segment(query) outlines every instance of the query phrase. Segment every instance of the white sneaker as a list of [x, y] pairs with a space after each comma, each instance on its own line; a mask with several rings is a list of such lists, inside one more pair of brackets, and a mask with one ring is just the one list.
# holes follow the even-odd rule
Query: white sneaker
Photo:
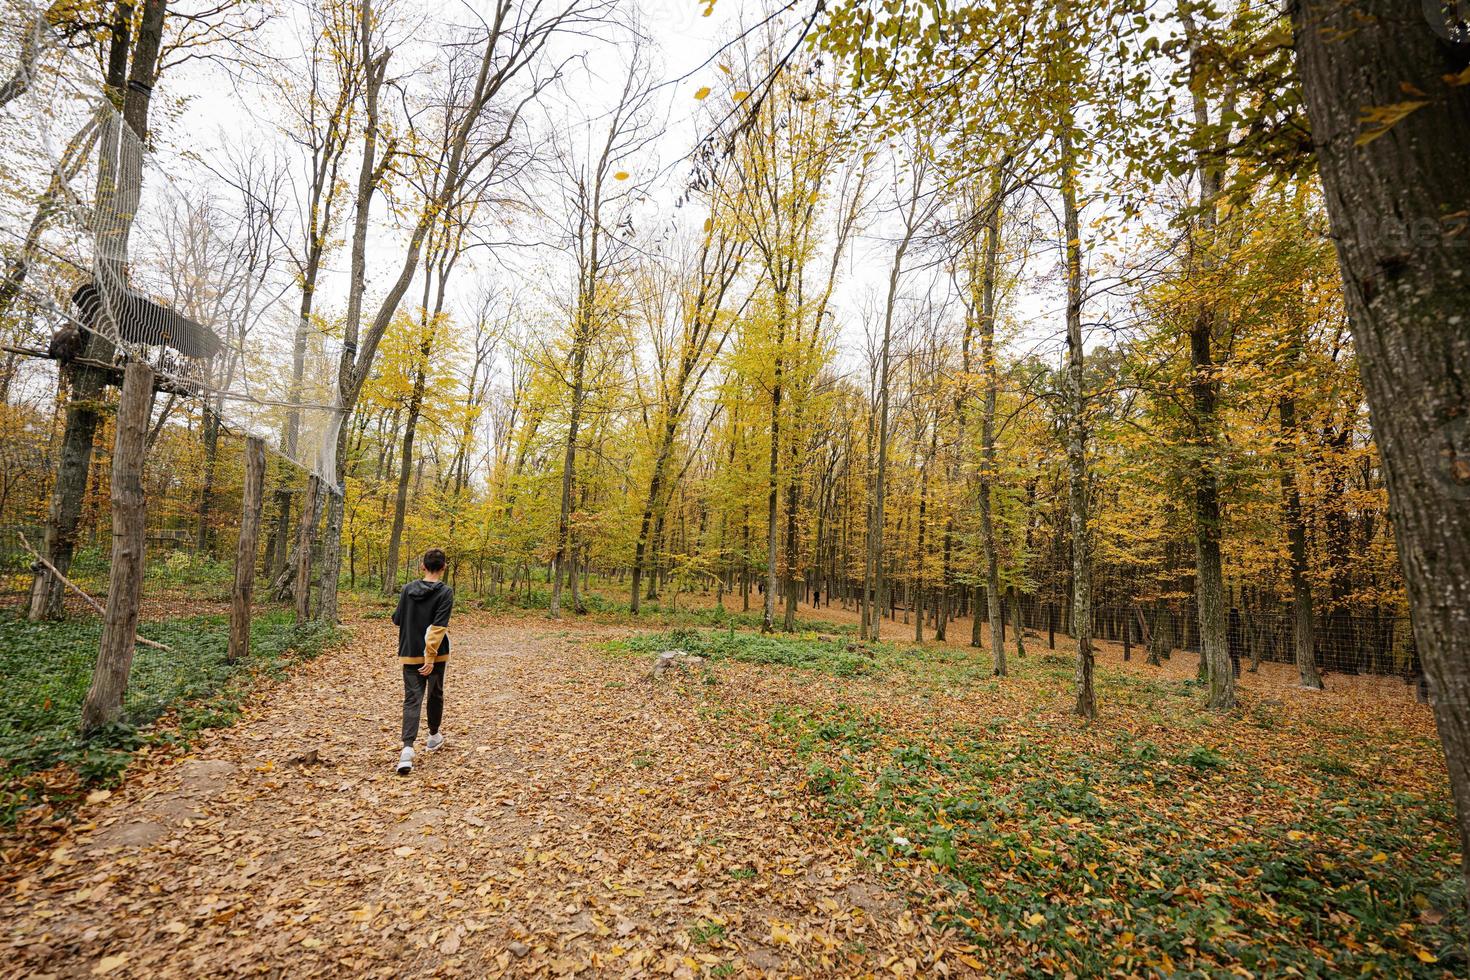
[[397, 766], [397, 771], [399, 775], [406, 775], [411, 772], [413, 767], [414, 749], [411, 747], [404, 747], [401, 752]]
[[431, 734], [428, 738], [426, 746], [427, 751], [435, 751], [441, 747], [444, 743], [445, 739], [442, 734]]

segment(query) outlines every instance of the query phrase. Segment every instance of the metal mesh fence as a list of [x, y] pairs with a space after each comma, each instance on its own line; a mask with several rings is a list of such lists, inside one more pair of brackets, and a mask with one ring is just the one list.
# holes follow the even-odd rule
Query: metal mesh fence
[[[144, 480], [148, 504], [138, 637], [118, 722], [99, 737], [81, 740], [81, 709], [97, 663], [110, 570], [112, 427], [106, 412], [117, 392], [104, 394], [104, 423], [98, 428], [62, 603], [58, 610], [34, 603], [36, 581], [50, 576], [39, 563], [59, 441], [58, 426], [34, 425], [17, 430], [31, 442], [9, 446], [0, 462], [0, 485], [10, 489], [0, 497], [0, 760], [0, 819], [12, 817], [45, 796], [47, 786], [64, 770], [95, 778], [114, 771], [140, 739], [185, 731], [228, 718], [249, 677], [321, 642], [321, 631], [297, 629], [291, 609], [268, 601], [263, 582], [270, 539], [264, 530], [252, 563], [258, 575], [250, 657], [241, 663], [228, 662], [229, 617], [240, 528], [245, 470], [245, 440], [224, 428], [208, 443], [200, 436], [204, 418], [199, 405], [156, 406]], [[267, 466], [267, 487], [298, 494], [306, 475], [278, 457]], [[139, 729], [167, 714], [172, 723], [148, 735]]]

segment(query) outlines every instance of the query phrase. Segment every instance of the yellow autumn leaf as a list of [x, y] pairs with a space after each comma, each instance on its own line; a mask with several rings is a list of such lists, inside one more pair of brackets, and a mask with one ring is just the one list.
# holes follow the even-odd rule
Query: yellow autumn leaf
[[778, 945], [783, 944], [794, 945], [796, 940], [789, 928], [783, 924], [778, 922], [773, 922], [771, 926], [771, 942]]
[[1381, 851], [1373, 855], [1369, 862], [1376, 864], [1387, 862], [1388, 859], [1387, 854]]
[[128, 959], [128, 953], [121, 953], [103, 957], [93, 968], [91, 972], [94, 975], [104, 975], [111, 972], [124, 964]]
[[623, 181], [628, 179], [630, 175], [627, 171], [619, 171], [614, 174], [615, 180]]
[[1034, 927], [1039, 926], [1045, 922], [1045, 916], [1040, 913], [1031, 913], [1025, 920], [1028, 925]]
[[1438, 957], [1426, 950], [1418, 949], [1415, 955], [1420, 961], [1427, 964], [1438, 962]]
[[708, 86], [701, 86], [696, 92], [694, 96], [695, 100], [704, 100], [710, 93], [712, 89]]
[[1395, 125], [1410, 114], [1429, 103], [1425, 100], [1411, 100], [1383, 106], [1369, 107], [1363, 111], [1359, 121], [1366, 127], [1355, 140], [1355, 145], [1361, 147], [1370, 143], [1388, 131]]
[[741, 101], [748, 97], [749, 93], [748, 90], [739, 89], [734, 91], [733, 96], [736, 101]]
[[958, 959], [965, 965], [977, 971], [984, 971], [984, 967], [982, 963], [974, 957], [964, 954], [958, 954]]

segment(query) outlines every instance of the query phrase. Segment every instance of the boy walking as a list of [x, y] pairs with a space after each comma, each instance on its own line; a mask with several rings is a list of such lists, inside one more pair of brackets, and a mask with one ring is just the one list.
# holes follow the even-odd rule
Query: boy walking
[[445, 741], [439, 730], [443, 713], [443, 684], [450, 646], [447, 629], [453, 605], [453, 591], [443, 580], [447, 560], [443, 550], [434, 547], [422, 556], [423, 579], [406, 584], [402, 591], [391, 621], [399, 627], [399, 660], [402, 667], [404, 690], [402, 725], [402, 750], [396, 767], [399, 775], [407, 775], [413, 769], [414, 745], [419, 728], [421, 707], [426, 700], [429, 735], [426, 745], [428, 751], [437, 750]]

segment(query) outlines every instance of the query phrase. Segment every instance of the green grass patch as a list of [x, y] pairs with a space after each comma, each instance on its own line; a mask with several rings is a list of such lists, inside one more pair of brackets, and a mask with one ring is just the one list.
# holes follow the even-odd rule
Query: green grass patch
[[[198, 616], [141, 624], [140, 634], [171, 648], [163, 651], [141, 645], [136, 648], [121, 720], [85, 742], [79, 736], [80, 708], [91, 680], [102, 627], [97, 618], [35, 623], [11, 615], [0, 616], [0, 796], [0, 825], [13, 822], [21, 810], [53, 795], [46, 787], [66, 782], [38, 777], [60, 765], [75, 772], [82, 786], [115, 780], [137, 748], [150, 741], [184, 742], [201, 729], [231, 724], [251, 677], [277, 674], [294, 658], [314, 655], [333, 637], [333, 631], [318, 628], [296, 629], [290, 612], [278, 611], [259, 616], [252, 623], [251, 657], [239, 664], [227, 664], [228, 617]], [[151, 723], [172, 710], [178, 723], [158, 731], [147, 730]]]
[[720, 942], [726, 937], [726, 926], [722, 923], [702, 919], [689, 927], [688, 932], [692, 941], [698, 945], [707, 945]]
[[615, 651], [649, 655], [666, 650], [680, 650], [716, 661], [731, 661], [818, 670], [842, 677], [865, 676], [881, 672], [899, 651], [885, 644], [856, 644], [841, 636], [829, 637], [818, 633], [766, 634], [737, 630], [732, 626], [722, 630], [714, 630], [680, 627], [611, 642], [607, 647]]

